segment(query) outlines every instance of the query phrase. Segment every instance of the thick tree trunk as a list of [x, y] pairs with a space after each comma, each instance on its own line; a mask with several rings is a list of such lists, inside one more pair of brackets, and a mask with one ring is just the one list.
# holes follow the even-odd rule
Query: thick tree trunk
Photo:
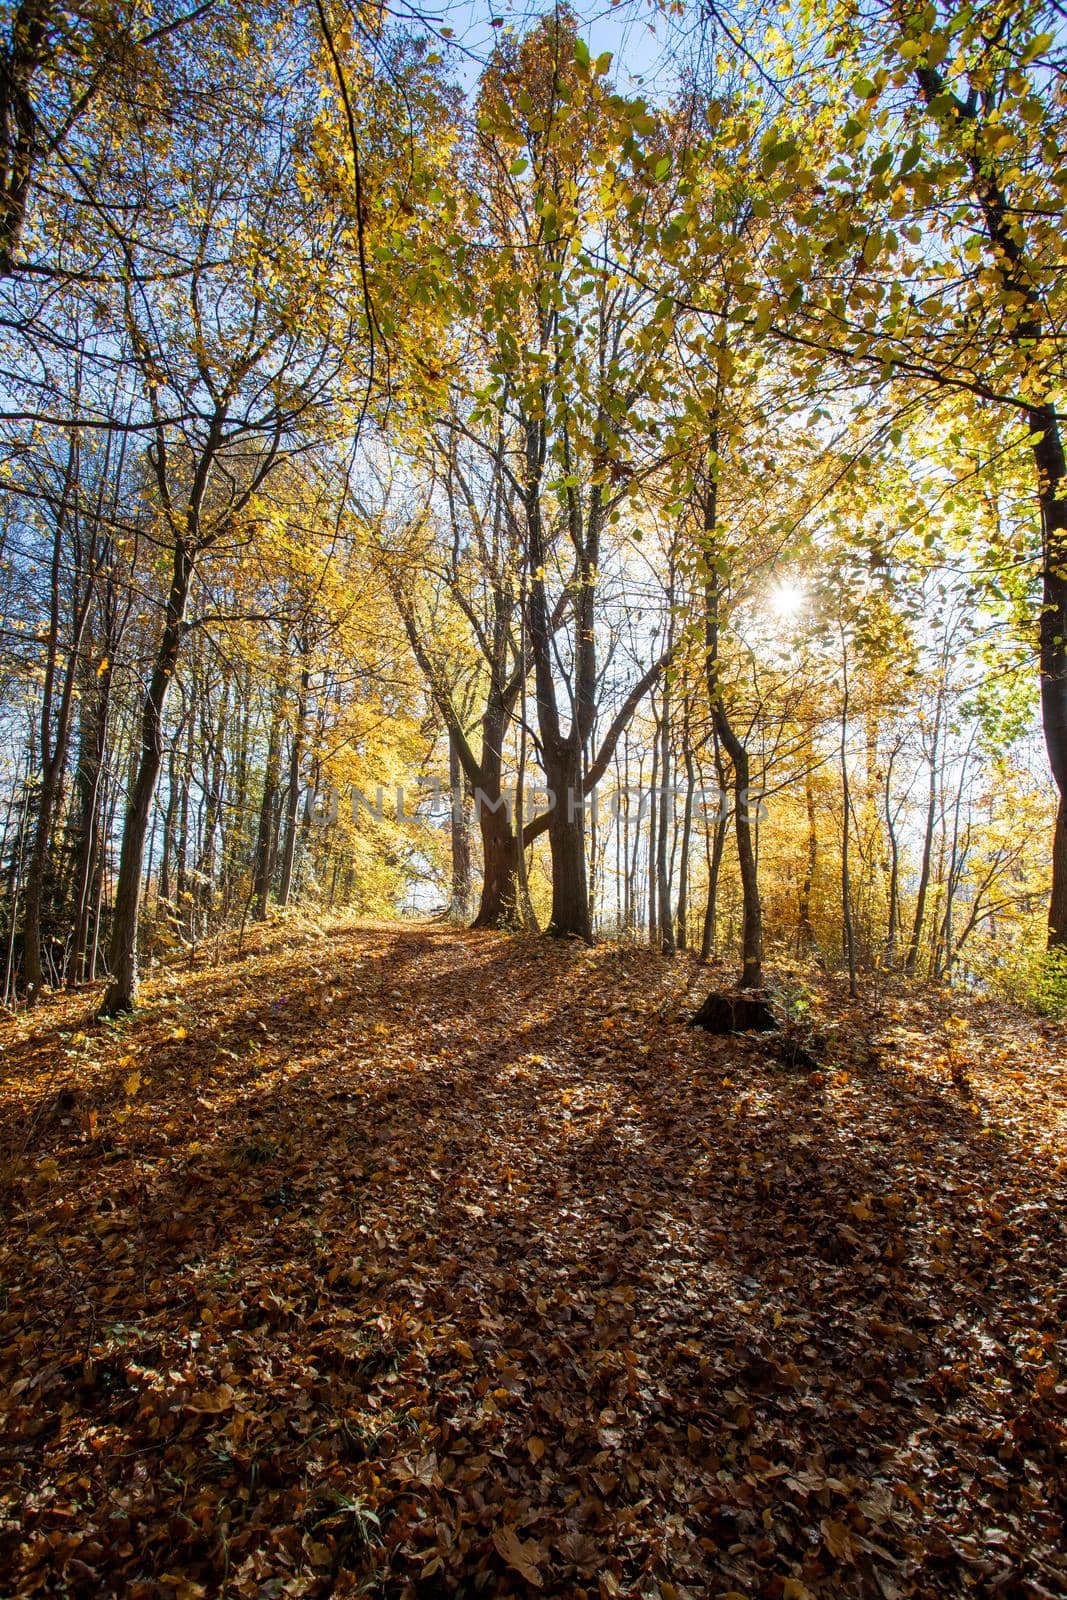
[[1058, 805], [1053, 846], [1053, 886], [1050, 906], [1049, 929], [1049, 948], [1064, 947], [1067, 943], [1067, 844], [1067, 796], [1061, 796]]
[[588, 891], [583, 799], [579, 757], [573, 740], [568, 740], [561, 755], [548, 763], [548, 781], [557, 798], [549, 824], [552, 877], [552, 911], [547, 933], [557, 937], [577, 937], [592, 943], [592, 931]]
[[[474, 769], [477, 776], [474, 800], [481, 838], [483, 858], [483, 880], [479, 905], [472, 926], [476, 928], [518, 928], [524, 925], [519, 885], [520, 866], [518, 837], [503, 791], [503, 742], [512, 696], [505, 695], [495, 687], [491, 690], [481, 724], [481, 761]], [[461, 731], [453, 725], [451, 732], [462, 761]]]
[[145, 847], [154, 797], [163, 758], [162, 724], [166, 700], [175, 673], [195, 561], [193, 550], [179, 540], [175, 547], [171, 585], [166, 605], [164, 623], [142, 711], [140, 751], [123, 832], [109, 954], [110, 981], [101, 1006], [101, 1015], [109, 1016], [131, 1009], [136, 1001], [138, 978], [138, 938]]
[[762, 910], [759, 897], [758, 872], [749, 802], [750, 770], [747, 750], [733, 732], [720, 705], [716, 715], [719, 736], [733, 763], [735, 798], [735, 827], [743, 905], [742, 928], [742, 964], [741, 987], [758, 989], [762, 984], [763, 939]]
[[1034, 447], [1042, 525], [1043, 561], [1043, 594], [1039, 636], [1042, 721], [1048, 755], [1059, 798], [1054, 840], [1048, 940], [1050, 948], [1067, 948], [1067, 704], [1067, 464], [1055, 409], [1050, 405], [1036, 410], [1030, 417], [1031, 430], [1038, 436]]
[[703, 922], [699, 959], [703, 964], [709, 960], [715, 948], [717, 928], [717, 895], [729, 818], [729, 806], [726, 790], [725, 773], [717, 738], [715, 735], [715, 765], [718, 788], [717, 807], [714, 829], [708, 854], [708, 885]]
[[[1042, 606], [1039, 628], [1042, 722], [1049, 762], [1058, 795], [1048, 927], [1048, 948], [1067, 948], [1067, 836], [1063, 818], [1067, 792], [1067, 465], [1054, 394], [1027, 409], [1036, 470], [1042, 533]], [[1050, 333], [1038, 287], [1040, 278], [1028, 256], [1025, 213], [1011, 204], [989, 155], [986, 118], [997, 97], [977, 89], [961, 98], [951, 87], [939, 67], [920, 61], [914, 71], [924, 102], [941, 127], [955, 132], [960, 159], [970, 168], [972, 201], [985, 225], [990, 259], [1003, 293], [1014, 301], [1007, 337], [1023, 358], [1021, 373], [1030, 394], [1048, 392], [1046, 375], [1032, 370], [1032, 360]]]
[[585, 833], [585, 756], [595, 719], [597, 681], [594, 595], [597, 578], [599, 526], [602, 508], [599, 487], [592, 487], [583, 532], [578, 497], [572, 489], [567, 490], [568, 521], [578, 574], [574, 583], [573, 691], [571, 727], [564, 733], [561, 722], [555, 677], [554, 632], [545, 586], [546, 546], [541, 517], [540, 485], [545, 463], [546, 437], [543, 423], [526, 419], [526, 483], [525, 497], [529, 582], [527, 612], [542, 755], [547, 783], [556, 797], [547, 826], [552, 862], [552, 908], [547, 933], [560, 937], [576, 936], [592, 943]]
[[483, 874], [480, 901], [472, 926], [476, 928], [515, 928], [521, 924], [518, 890], [518, 842], [504, 800], [498, 796], [495, 801], [478, 792], [476, 802], [483, 856]]
[[28, 205], [33, 171], [40, 147], [37, 118], [33, 106], [33, 80], [48, 57], [48, 32], [57, 8], [52, 0], [22, 0], [13, 11], [8, 38], [0, 46], [0, 276], [9, 276], [15, 269], [14, 256], [20, 240]]

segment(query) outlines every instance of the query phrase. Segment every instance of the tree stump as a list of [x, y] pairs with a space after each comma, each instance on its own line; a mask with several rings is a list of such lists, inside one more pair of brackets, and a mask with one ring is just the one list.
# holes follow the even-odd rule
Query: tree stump
[[749, 1032], [766, 1032], [779, 1031], [779, 1022], [765, 996], [757, 991], [741, 992], [712, 992], [690, 1019], [689, 1026], [698, 1026], [713, 1034], [722, 1035]]

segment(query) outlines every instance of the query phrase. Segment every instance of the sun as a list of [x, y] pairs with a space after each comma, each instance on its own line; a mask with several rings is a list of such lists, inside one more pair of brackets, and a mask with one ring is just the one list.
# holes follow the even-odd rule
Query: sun
[[804, 607], [807, 596], [803, 584], [794, 580], [783, 579], [772, 589], [770, 597], [770, 607], [774, 614], [782, 620], [789, 620], [797, 616]]

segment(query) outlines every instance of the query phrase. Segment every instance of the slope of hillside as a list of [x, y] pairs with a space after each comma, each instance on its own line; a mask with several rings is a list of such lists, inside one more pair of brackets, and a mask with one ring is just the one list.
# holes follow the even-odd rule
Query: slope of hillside
[[148, 985], [145, 1010], [119, 1026], [94, 1023], [85, 994], [0, 1023], [4, 1229], [0, 1315], [4, 1594], [143, 1597], [384, 1595], [727, 1596], [1061, 1596], [1065, 1386], [1056, 1358], [1067, 1302], [1064, 1190], [1067, 1064], [1064, 1030], [951, 996], [882, 991], [852, 1010], [834, 985], [806, 977], [806, 999], [824, 1042], [819, 1072], [783, 1068], [768, 1040], [709, 1037], [682, 1024], [710, 979], [686, 960], [416, 925], [340, 925], [299, 935], [276, 933], [243, 959]]

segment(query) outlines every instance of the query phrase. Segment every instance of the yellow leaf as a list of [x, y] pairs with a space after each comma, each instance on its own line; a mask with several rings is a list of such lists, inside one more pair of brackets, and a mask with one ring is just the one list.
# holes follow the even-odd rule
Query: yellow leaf
[[544, 1440], [537, 1436], [531, 1436], [527, 1442], [527, 1449], [533, 1462], [535, 1463], [541, 1460], [545, 1453], [546, 1447]]
[[183, 1027], [179, 1027], [174, 1029], [171, 1035], [171, 1038], [178, 1041], [184, 1040], [187, 1036], [187, 1030]]
[[138, 1070], [134, 1070], [125, 1077], [124, 1082], [124, 1088], [127, 1095], [132, 1097], [137, 1093], [142, 1081], [141, 1075]]

